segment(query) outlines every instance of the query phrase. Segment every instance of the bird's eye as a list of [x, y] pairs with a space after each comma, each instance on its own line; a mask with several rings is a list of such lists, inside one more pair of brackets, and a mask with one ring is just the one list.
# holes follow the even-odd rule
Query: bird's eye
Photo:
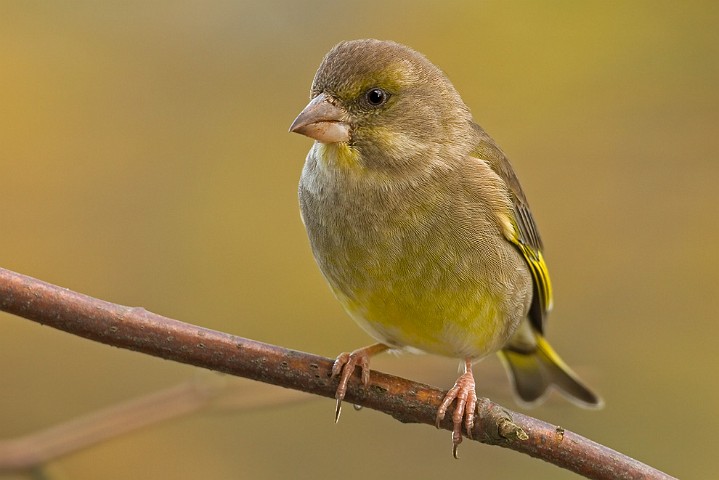
[[372, 88], [366, 92], [365, 97], [370, 106], [376, 107], [380, 106], [387, 102], [389, 98], [389, 93], [384, 90], [380, 88]]

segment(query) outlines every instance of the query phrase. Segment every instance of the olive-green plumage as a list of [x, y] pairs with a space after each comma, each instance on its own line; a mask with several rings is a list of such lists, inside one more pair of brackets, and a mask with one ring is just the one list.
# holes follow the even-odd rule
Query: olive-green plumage
[[539, 235], [523, 191], [506, 156], [475, 121], [448, 78], [422, 55], [393, 41], [359, 40], [339, 43], [325, 57], [316, 74], [311, 91], [312, 101], [290, 129], [316, 139], [307, 157], [299, 185], [301, 212], [315, 257], [332, 290], [351, 316], [377, 341], [394, 349], [410, 348], [471, 361], [499, 351], [522, 401], [529, 403], [539, 400], [551, 384], [580, 404], [594, 407], [601, 402], [562, 362], [543, 337], [544, 320], [551, 306], [552, 293]]

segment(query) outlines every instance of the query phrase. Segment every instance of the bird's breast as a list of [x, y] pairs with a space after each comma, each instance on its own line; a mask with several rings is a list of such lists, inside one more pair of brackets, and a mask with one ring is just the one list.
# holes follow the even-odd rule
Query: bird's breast
[[316, 165], [305, 165], [299, 188], [302, 215], [315, 258], [335, 294], [352, 317], [379, 341], [398, 347], [409, 347], [453, 357], [479, 357], [500, 348], [526, 313], [531, 297], [531, 282], [526, 266], [517, 251], [501, 237], [492, 216], [481, 204], [464, 199], [455, 179], [381, 188], [324, 172]]

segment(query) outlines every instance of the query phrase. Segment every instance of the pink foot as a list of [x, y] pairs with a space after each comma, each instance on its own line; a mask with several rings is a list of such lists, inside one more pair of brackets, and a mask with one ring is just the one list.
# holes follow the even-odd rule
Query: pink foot
[[448, 392], [444, 398], [437, 412], [436, 422], [437, 428], [444, 418], [451, 403], [456, 399], [457, 401], [452, 417], [453, 425], [452, 439], [453, 447], [453, 454], [454, 458], [458, 458], [457, 451], [459, 445], [462, 441], [462, 425], [464, 424], [465, 429], [469, 438], [471, 438], [474, 425], [474, 418], [478, 401], [475, 388], [476, 387], [471, 368], [471, 362], [468, 358], [465, 362], [465, 371], [457, 380], [455, 384]]
[[356, 366], [361, 367], [361, 381], [364, 386], [368, 386], [370, 373], [369, 364], [370, 357], [386, 350], [390, 347], [379, 343], [356, 350], [350, 353], [344, 352], [337, 356], [332, 368], [331, 378], [335, 378], [339, 375], [339, 382], [335, 397], [337, 401], [335, 415], [335, 422], [337, 422], [341, 413], [341, 404], [346, 394], [348, 382], [354, 371]]

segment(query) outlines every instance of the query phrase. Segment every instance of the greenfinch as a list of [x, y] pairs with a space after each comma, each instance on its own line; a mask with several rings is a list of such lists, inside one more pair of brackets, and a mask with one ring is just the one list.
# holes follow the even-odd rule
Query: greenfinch
[[506, 368], [521, 405], [538, 404], [551, 385], [580, 406], [598, 407], [602, 402], [557, 355], [544, 337], [546, 317], [552, 305], [552, 291], [539, 233], [520, 183], [503, 151], [477, 123], [445, 74], [420, 53], [395, 42], [366, 39], [338, 43], [323, 59], [312, 83], [309, 103], [289, 128], [315, 140], [306, 158], [299, 185], [301, 214], [316, 261], [344, 310], [379, 343], [337, 356], [331, 373], [338, 378], [336, 418], [355, 367], [360, 367], [362, 383], [369, 382], [369, 357], [385, 350], [414, 350], [462, 359], [464, 370], [436, 412], [440, 423], [453, 401], [453, 455], [462, 439], [462, 427], [471, 435], [478, 399], [471, 364], [496, 351]]

